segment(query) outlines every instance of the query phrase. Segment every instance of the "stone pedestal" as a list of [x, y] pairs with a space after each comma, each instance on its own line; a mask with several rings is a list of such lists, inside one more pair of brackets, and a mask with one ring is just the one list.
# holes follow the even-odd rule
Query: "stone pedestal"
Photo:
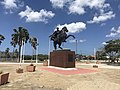
[[55, 50], [52, 52], [50, 52], [50, 66], [53, 66], [67, 68], [75, 68], [75, 52], [74, 51], [66, 50]]

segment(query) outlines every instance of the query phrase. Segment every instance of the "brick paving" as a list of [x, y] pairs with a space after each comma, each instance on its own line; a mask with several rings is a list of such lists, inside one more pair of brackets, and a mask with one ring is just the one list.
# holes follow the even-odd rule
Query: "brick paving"
[[64, 70], [53, 68], [41, 68], [41, 70], [45, 70], [56, 73], [66, 75], [70, 75], [79, 74], [83, 74], [88, 73], [97, 72], [97, 70], [86, 69], [82, 68], [78, 68], [71, 70]]

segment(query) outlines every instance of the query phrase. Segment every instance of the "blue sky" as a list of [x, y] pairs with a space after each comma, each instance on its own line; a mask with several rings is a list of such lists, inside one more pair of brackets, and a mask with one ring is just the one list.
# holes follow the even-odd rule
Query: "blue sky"
[[[39, 40], [39, 53], [46, 54], [48, 53], [49, 46], [48, 42], [49, 40], [48, 36], [54, 31], [57, 26], [61, 29], [64, 25], [68, 28], [69, 32], [68, 34], [70, 34], [75, 35], [75, 36], [78, 41], [78, 50], [77, 50], [79, 54], [84, 54], [91, 55], [93, 54], [93, 50], [94, 48], [98, 49], [103, 46], [104, 42], [108, 40], [113, 39], [120, 38], [120, 0], [0, 0], [0, 26], [1, 26], [0, 30], [0, 34], [4, 35], [6, 39], [4, 41], [1, 45], [0, 47], [0, 51], [4, 51], [6, 48], [10, 48], [11, 52], [13, 47], [10, 44], [11, 38], [11, 34], [14, 33], [13, 30], [15, 27], [16, 29], [20, 26], [24, 27], [29, 30], [30, 35], [38, 38]], [[71, 38], [69, 38], [65, 44], [61, 45], [65, 48], [70, 48], [71, 50], [75, 50], [75, 40]], [[28, 54], [32, 54], [32, 50], [31, 47], [29, 43], [26, 44], [26, 49], [25, 53]], [[51, 52], [53, 49], [53, 45], [51, 40]]]

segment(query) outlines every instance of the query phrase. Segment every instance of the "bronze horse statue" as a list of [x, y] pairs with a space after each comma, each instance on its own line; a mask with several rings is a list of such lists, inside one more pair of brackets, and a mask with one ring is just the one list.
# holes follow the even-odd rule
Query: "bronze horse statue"
[[76, 38], [75, 37], [74, 35], [68, 35], [65, 33], [69, 31], [68, 30], [67, 27], [63, 27], [62, 30], [59, 31], [57, 27], [57, 31], [56, 31], [51, 35], [49, 36], [52, 41], [53, 41], [55, 51], [57, 48], [57, 44], [59, 48], [62, 49], [63, 49], [61, 46], [62, 43], [67, 41], [65, 40], [70, 37]]

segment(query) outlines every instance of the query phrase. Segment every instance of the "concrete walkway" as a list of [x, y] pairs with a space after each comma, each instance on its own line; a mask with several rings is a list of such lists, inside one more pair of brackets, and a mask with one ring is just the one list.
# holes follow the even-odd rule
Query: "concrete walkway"
[[84, 65], [89, 66], [98, 65], [99, 68], [106, 68], [110, 69], [108, 68], [113, 69], [120, 69], [120, 66], [115, 66], [104, 64], [99, 64], [93, 63], [89, 64], [83, 63], [78, 63], [78, 65]]
[[[120, 69], [120, 66], [115, 66], [104, 64], [100, 64], [92, 63], [88, 64], [84, 63], [77, 63], [77, 65], [82, 65], [89, 66], [98, 65], [99, 68], [107, 68], [116, 69]], [[8, 62], [0, 62], [0, 64], [4, 65], [5, 64], [15, 64], [13, 65], [25, 64], [26, 65], [31, 63], [20, 63]], [[42, 65], [44, 63], [32, 63], [35, 64], [41, 65], [40, 64]]]
[[[20, 63], [8, 62], [0, 62], [0, 64], [3, 64], [1, 65], [6, 64], [11, 64], [9, 65], [13, 64], [15, 65], [24, 64], [32, 64], [30, 63]], [[42, 63], [31, 63], [34, 64], [44, 64]]]

